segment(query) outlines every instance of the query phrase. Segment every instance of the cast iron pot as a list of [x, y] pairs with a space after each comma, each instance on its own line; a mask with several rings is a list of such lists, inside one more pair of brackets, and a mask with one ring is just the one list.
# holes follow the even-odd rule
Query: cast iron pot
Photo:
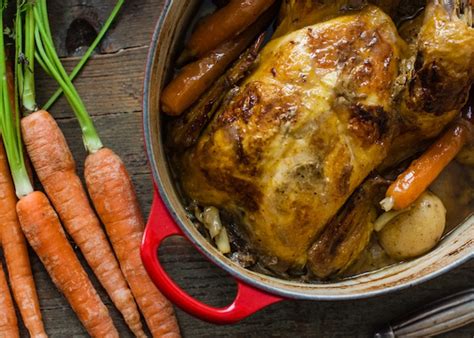
[[[212, 322], [224, 324], [237, 322], [268, 305], [286, 299], [323, 300], [327, 301], [356, 299], [379, 295], [409, 287], [424, 282], [450, 270], [474, 257], [474, 215], [443, 238], [440, 244], [428, 254], [413, 260], [347, 279], [328, 283], [311, 284], [287, 281], [257, 273], [243, 268], [224, 256], [199, 233], [188, 217], [178, 194], [166, 159], [161, 132], [162, 122], [159, 104], [161, 91], [172, 72], [173, 62], [180, 48], [186, 31], [196, 12], [199, 1], [179, 0], [170, 0], [165, 3], [151, 43], [145, 77], [143, 112], [143, 125], [147, 152], [153, 175], [155, 186], [154, 198], [141, 249], [143, 262], [154, 283], [173, 303], [194, 316]], [[238, 290], [235, 300], [229, 306], [222, 308], [211, 307], [193, 298], [174, 283], [161, 266], [158, 256], [158, 250], [163, 240], [172, 235], [184, 236], [209, 260], [232, 275], [238, 285]]]

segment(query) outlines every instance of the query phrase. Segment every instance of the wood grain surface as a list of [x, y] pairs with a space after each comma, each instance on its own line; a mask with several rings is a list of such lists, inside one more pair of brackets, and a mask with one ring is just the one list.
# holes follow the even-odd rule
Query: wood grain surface
[[[123, 158], [133, 178], [144, 213], [148, 214], [152, 196], [152, 183], [144, 149], [141, 127], [141, 105], [144, 69], [149, 45], [154, 27], [162, 9], [163, 0], [128, 0], [117, 21], [94, 56], [75, 83], [94, 119], [104, 143], [113, 149]], [[428, 302], [474, 285], [474, 260], [449, 273], [424, 284], [403, 291], [365, 300], [338, 302], [286, 301], [269, 307], [238, 324], [229, 326], [217, 326], [195, 319], [178, 309], [177, 313], [183, 337], [365, 337], [372, 335], [376, 328]], [[172, 238], [166, 242], [161, 251], [161, 256], [166, 268], [179, 284], [193, 296], [211, 305], [224, 305], [230, 302], [235, 292], [235, 286], [231, 279], [207, 262], [184, 239]], [[110, 0], [48, 0], [56, 45], [68, 68], [74, 66], [94, 32], [98, 30], [107, 17], [116, 1]], [[31, 253], [32, 263], [47, 331], [51, 337], [87, 337], [86, 333], [65, 300], [55, 288], [38, 259]], [[63, 130], [75, 156], [81, 176], [85, 154], [78, 126], [67, 103], [62, 98], [51, 110]], [[92, 277], [94, 283], [112, 314], [115, 323], [123, 337], [133, 337], [96, 280]], [[57, 87], [43, 74], [39, 74], [38, 85], [39, 102], [44, 102]], [[444, 335], [448, 337], [474, 337], [474, 324]], [[22, 325], [22, 336], [28, 336]]]

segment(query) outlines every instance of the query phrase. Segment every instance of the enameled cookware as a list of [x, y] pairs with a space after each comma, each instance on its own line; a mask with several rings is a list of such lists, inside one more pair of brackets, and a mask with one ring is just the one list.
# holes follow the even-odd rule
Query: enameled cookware
[[[347, 279], [328, 283], [318, 283], [310, 284], [283, 280], [254, 272], [243, 268], [218, 252], [197, 230], [188, 217], [175, 187], [175, 183], [168, 166], [164, 150], [161, 130], [162, 122], [159, 105], [161, 89], [170, 77], [177, 54], [180, 49], [184, 36], [195, 14], [200, 1], [178, 0], [170, 0], [165, 2], [160, 19], [157, 24], [150, 48], [145, 79], [143, 113], [143, 124], [147, 150], [155, 184], [154, 200], [142, 244], [142, 258], [146, 268], [157, 287], [175, 304], [196, 317], [216, 323], [232, 323], [240, 320], [268, 305], [286, 299], [329, 300], [344, 300], [368, 297], [383, 294], [415, 285], [433, 278], [452, 269], [474, 257], [474, 217], [472, 216], [445, 237], [437, 247], [426, 255], [413, 260]], [[234, 277], [238, 285], [238, 293], [232, 304], [223, 308], [217, 308], [206, 305], [194, 299], [176, 285], [161, 266], [158, 255], [158, 249], [165, 238], [173, 235], [184, 236], [208, 259]]]

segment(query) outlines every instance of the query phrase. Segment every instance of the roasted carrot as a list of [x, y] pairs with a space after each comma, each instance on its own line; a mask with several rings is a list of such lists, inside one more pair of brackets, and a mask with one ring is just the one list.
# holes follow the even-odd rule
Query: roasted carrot
[[48, 112], [41, 110], [31, 114], [21, 120], [22, 134], [28, 152], [38, 177], [67, 231], [81, 250], [88, 263], [120, 312], [121, 312], [128, 326], [137, 337], [144, 337], [139, 313], [131, 292], [98, 219], [90, 205], [86, 193], [76, 172], [75, 162], [61, 130], [53, 118]]
[[194, 105], [178, 118], [173, 120], [167, 129], [167, 144], [175, 150], [182, 151], [196, 143], [201, 133], [212, 118], [224, 99], [226, 93], [244, 77], [253, 65], [257, 57], [260, 48], [266, 33], [262, 33], [255, 41], [223, 75], [213, 83], [209, 89], [201, 97]]
[[179, 337], [179, 328], [171, 305], [168, 301], [156, 288], [145, 271], [140, 256], [140, 246], [144, 229], [144, 222], [130, 177], [121, 159], [111, 150], [107, 148], [103, 148], [87, 156], [85, 164], [85, 177], [88, 190], [97, 212], [105, 226], [124, 273], [140, 308], [154, 337], [171, 336]]
[[6, 279], [1, 262], [0, 265], [0, 338], [12, 338], [19, 337], [19, 330], [17, 320], [13, 303]]
[[223, 74], [229, 64], [237, 58], [253, 37], [251, 34], [243, 34], [237, 38], [227, 42], [217, 48], [203, 58], [185, 66], [171, 82], [166, 86], [161, 95], [161, 101], [162, 111], [169, 115], [179, 115], [192, 105], [213, 83], [219, 76]]
[[90, 335], [94, 337], [119, 337], [105, 305], [103, 304], [76, 256], [64, 233], [56, 213], [43, 193], [35, 191], [21, 198], [16, 207], [22, 229], [28, 241], [39, 257], [57, 287], [64, 295], [82, 323]]
[[201, 59], [185, 66], [178, 74], [165, 88], [162, 93], [161, 97], [162, 111], [169, 115], [179, 115], [192, 105], [225, 71], [229, 65], [234, 61], [255, 38], [269, 23], [273, 16], [274, 11], [269, 10], [254, 24], [238, 36], [222, 44]]
[[2, 142], [0, 142], [0, 231], [1, 245], [3, 249], [8, 270], [9, 278], [14, 298], [19, 309], [25, 325], [28, 330], [31, 337], [47, 337], [44, 328], [37, 294], [32, 273], [25, 239], [21, 229], [15, 209], [17, 200], [6, 157]]
[[462, 119], [452, 125], [434, 144], [432, 144], [421, 157], [412, 162], [408, 169], [398, 176], [396, 180], [391, 184], [386, 193], [386, 197], [381, 203], [383, 208], [387, 211], [392, 209], [397, 210], [406, 208], [418, 198], [438, 176], [461, 149], [468, 139], [472, 131], [471, 123]]
[[274, 0], [231, 0], [228, 4], [206, 17], [199, 23], [187, 42], [184, 54], [188, 54], [192, 56], [202, 57], [203, 56], [224, 42], [236, 36], [256, 21], [258, 17], [274, 3]]

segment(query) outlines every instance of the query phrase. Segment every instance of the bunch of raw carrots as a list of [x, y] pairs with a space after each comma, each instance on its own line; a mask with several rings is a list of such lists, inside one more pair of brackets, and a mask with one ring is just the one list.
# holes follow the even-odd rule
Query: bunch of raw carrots
[[[0, 145], [0, 211], [1, 215], [0, 240], [4, 253], [14, 298], [26, 327], [32, 337], [46, 337], [38, 300], [28, 257], [26, 241], [30, 244], [44, 265], [56, 286], [64, 295], [89, 334], [94, 337], [119, 337], [106, 306], [98, 295], [65, 235], [66, 231], [81, 251], [89, 265], [134, 334], [145, 338], [139, 308], [153, 337], [179, 336], [179, 329], [170, 303], [162, 296], [149, 279], [141, 262], [139, 249], [144, 227], [144, 222], [130, 178], [121, 159], [111, 150], [103, 146], [92, 120], [72, 82], [107, 30], [123, 3], [119, 0], [96, 40], [71, 75], [67, 74], [55, 50], [48, 19], [46, 0], [8, 2], [3, 0], [1, 4], [0, 26], [5, 30], [4, 13], [7, 5], [16, 4], [14, 72], [7, 62], [4, 34], [0, 34], [0, 128], [5, 149]], [[80, 126], [88, 155], [85, 161], [85, 178], [88, 195], [77, 174], [75, 162], [63, 134], [52, 116], [46, 111], [63, 91], [75, 114]], [[17, 337], [19, 333], [12, 301], [2, 266], [0, 267], [0, 337]], [[59, 83], [60, 89], [41, 110], [35, 96], [35, 60]], [[26, 164], [23, 143], [32, 165], [46, 194], [34, 190]], [[93, 208], [89, 203], [88, 194], [93, 203]], [[105, 226], [104, 232], [99, 218]]]

